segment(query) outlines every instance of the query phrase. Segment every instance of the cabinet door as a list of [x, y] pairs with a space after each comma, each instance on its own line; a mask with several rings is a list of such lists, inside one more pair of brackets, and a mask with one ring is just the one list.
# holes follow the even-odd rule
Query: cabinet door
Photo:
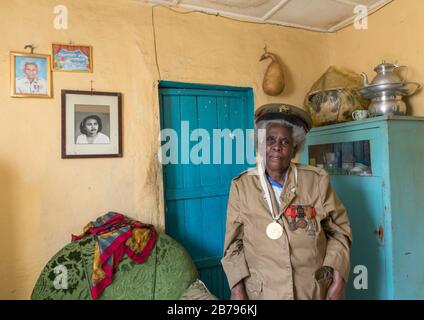
[[[384, 233], [383, 196], [382, 177], [376, 177], [347, 176], [337, 175], [332, 175], [331, 180], [333, 188], [347, 209], [351, 225], [353, 236], [353, 241], [351, 251], [351, 271], [347, 286], [346, 295], [346, 299], [387, 299], [386, 292], [386, 279], [385, 256]], [[381, 225], [383, 233], [380, 238], [380, 227]]]

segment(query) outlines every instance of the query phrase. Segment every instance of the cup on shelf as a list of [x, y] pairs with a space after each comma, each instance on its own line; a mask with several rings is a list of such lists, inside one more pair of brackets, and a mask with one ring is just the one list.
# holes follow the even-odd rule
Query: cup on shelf
[[338, 154], [334, 152], [326, 152], [328, 153], [324, 153], [324, 164], [327, 171], [332, 170], [337, 167], [338, 161]]
[[363, 120], [367, 118], [369, 114], [368, 115], [368, 110], [357, 110], [352, 113], [352, 117], [353, 119], [358, 121], [359, 120]]

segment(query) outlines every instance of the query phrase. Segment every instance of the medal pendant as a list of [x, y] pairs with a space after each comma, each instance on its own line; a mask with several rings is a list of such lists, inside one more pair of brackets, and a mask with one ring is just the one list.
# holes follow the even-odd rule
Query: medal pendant
[[291, 217], [288, 217], [289, 222], [288, 225], [289, 223], [289, 228], [291, 231], [295, 231], [297, 229], [296, 222], [295, 218]]
[[278, 239], [282, 236], [283, 232], [283, 228], [282, 227], [278, 222], [274, 221], [268, 225], [266, 229], [266, 233], [269, 238], [273, 240], [277, 240]]
[[297, 220], [296, 225], [298, 228], [305, 229], [307, 227], [307, 223], [305, 219], [302, 218], [302, 219]]
[[305, 219], [305, 212], [303, 207], [299, 205], [298, 207], [297, 205], [297, 211], [296, 215], [297, 217], [297, 221], [296, 223], [297, 227], [302, 229], [306, 228], [307, 224], [306, 220]]
[[311, 219], [308, 219], [308, 223], [307, 221], [308, 226], [306, 232], [307, 230], [308, 235], [313, 236], [315, 235], [315, 230], [313, 222]]

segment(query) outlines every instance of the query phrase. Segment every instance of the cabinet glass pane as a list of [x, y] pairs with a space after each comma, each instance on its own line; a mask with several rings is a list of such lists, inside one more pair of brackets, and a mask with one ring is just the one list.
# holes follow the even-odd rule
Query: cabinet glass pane
[[308, 160], [309, 164], [318, 167], [325, 168], [328, 173], [334, 175], [347, 175], [368, 176], [372, 176], [372, 169], [370, 153], [370, 143], [368, 139], [363, 141], [359, 141], [339, 143], [315, 145], [310, 145], [308, 148], [309, 159]]

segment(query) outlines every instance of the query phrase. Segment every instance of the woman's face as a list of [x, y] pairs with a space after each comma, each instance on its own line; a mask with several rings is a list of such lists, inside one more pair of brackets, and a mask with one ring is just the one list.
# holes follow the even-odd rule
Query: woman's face
[[266, 169], [273, 171], [284, 171], [290, 164], [290, 162], [294, 155], [294, 146], [292, 134], [292, 128], [285, 127], [279, 124], [272, 123], [267, 126], [266, 131]]
[[85, 124], [85, 129], [87, 136], [94, 136], [98, 133], [98, 129], [99, 127], [98, 123], [96, 119], [88, 119]]

